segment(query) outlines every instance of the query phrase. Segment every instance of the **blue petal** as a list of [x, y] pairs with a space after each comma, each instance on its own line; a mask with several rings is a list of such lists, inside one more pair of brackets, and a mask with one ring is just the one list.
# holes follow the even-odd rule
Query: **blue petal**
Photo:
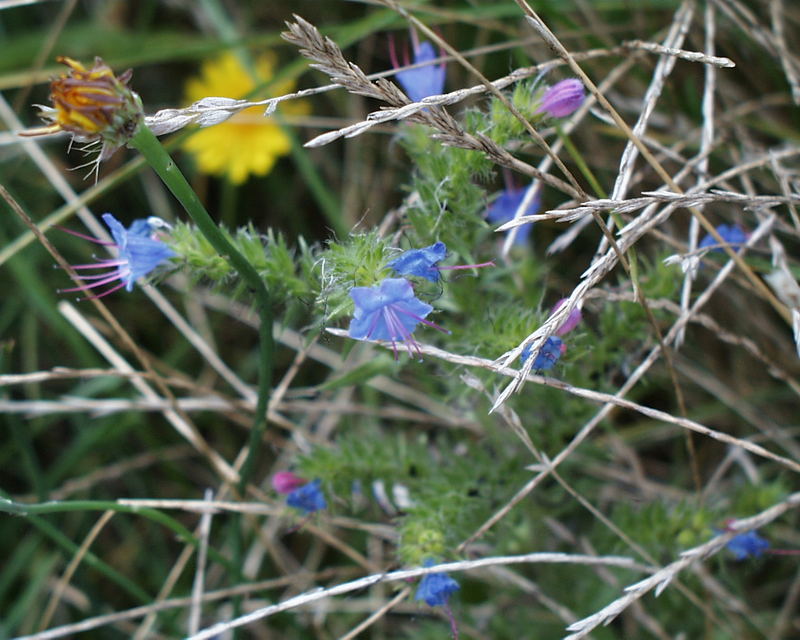
[[[561, 349], [563, 342], [561, 339], [555, 336], [549, 337], [540, 351], [532, 367], [533, 370], [539, 371], [551, 369], [557, 362], [561, 355]], [[523, 363], [529, 358], [531, 351], [531, 345], [527, 345], [523, 350], [521, 357]]]
[[[722, 224], [716, 227], [717, 232], [727, 244], [734, 245], [740, 245], [746, 243], [748, 236], [747, 232], [738, 225], [732, 225]], [[717, 247], [712, 250], [715, 252], [724, 253], [724, 250], [718, 246], [717, 240], [709, 234], [706, 234], [699, 243], [698, 248]], [[739, 247], [734, 247], [735, 252], [739, 250]]]
[[433, 266], [445, 258], [447, 253], [446, 245], [442, 242], [438, 242], [433, 245], [420, 249], [414, 249], [406, 251], [399, 256], [388, 263], [387, 266], [391, 268], [399, 274], [404, 275], [412, 275], [422, 277], [434, 282], [438, 282], [440, 275], [438, 270]]
[[760, 557], [770, 546], [769, 542], [755, 531], [751, 531], [733, 537], [725, 546], [733, 552], [736, 559], [741, 560], [751, 557]]
[[[489, 208], [487, 212], [487, 217], [489, 221], [497, 223], [505, 222], [512, 219], [516, 211], [519, 207], [527, 191], [527, 186], [513, 189], [505, 189], [495, 200]], [[519, 245], [527, 244], [528, 238], [533, 229], [533, 224], [525, 224], [518, 229], [514, 244]], [[538, 212], [541, 206], [541, 191], [537, 190], [535, 197], [523, 215], [532, 215]]]
[[404, 278], [386, 278], [376, 287], [355, 287], [349, 292], [355, 304], [354, 316], [348, 330], [349, 336], [355, 339], [365, 339], [403, 341], [408, 338], [420, 321], [430, 313], [433, 307], [415, 298], [412, 285]]
[[127, 232], [122, 224], [110, 213], [104, 213], [101, 217], [110, 230], [115, 243], [120, 249], [126, 245], [127, 241]]
[[[397, 72], [396, 78], [412, 101], [417, 102], [428, 96], [442, 94], [445, 81], [445, 65], [430, 65], [425, 67]], [[435, 59], [437, 55], [433, 45], [427, 41], [423, 41], [415, 51], [414, 60], [415, 64], [429, 61]]]
[[321, 488], [321, 479], [315, 479], [315, 480], [291, 492], [287, 496], [287, 503], [289, 506], [303, 510], [306, 514], [327, 508], [327, 503]]
[[422, 579], [415, 594], [415, 600], [423, 600], [430, 606], [440, 606], [446, 604], [451, 594], [460, 589], [460, 585], [445, 573], [433, 573], [425, 575]]

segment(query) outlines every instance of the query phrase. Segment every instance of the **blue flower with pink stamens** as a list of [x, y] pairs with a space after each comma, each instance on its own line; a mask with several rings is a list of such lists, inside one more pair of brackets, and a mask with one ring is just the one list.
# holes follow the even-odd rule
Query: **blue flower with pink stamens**
[[420, 249], [413, 249], [405, 251], [401, 255], [387, 263], [387, 266], [400, 275], [422, 277], [434, 283], [440, 281], [440, 270], [456, 270], [485, 267], [496, 265], [491, 261], [479, 264], [447, 266], [437, 266], [437, 264], [447, 256], [446, 244], [440, 241], [434, 244]]
[[347, 331], [350, 337], [361, 340], [381, 340], [390, 341], [397, 359], [396, 342], [405, 343], [411, 356], [413, 348], [419, 353], [419, 348], [412, 334], [417, 325], [421, 323], [447, 333], [445, 329], [425, 319], [433, 310], [432, 306], [416, 298], [411, 283], [403, 278], [386, 278], [378, 285], [371, 287], [354, 287], [349, 291], [355, 305], [354, 316]]
[[89, 291], [113, 283], [118, 283], [92, 298], [102, 297], [124, 287], [128, 291], [132, 291], [135, 281], [148, 275], [171, 258], [178, 254], [156, 236], [158, 229], [168, 225], [158, 218], [139, 219], [133, 222], [127, 230], [111, 213], [105, 213], [101, 217], [111, 231], [114, 242], [107, 242], [69, 231], [73, 234], [101, 245], [116, 247], [118, 254], [116, 258], [100, 259], [95, 263], [71, 266], [77, 271], [107, 269], [108, 271], [94, 275], [83, 275], [82, 280], [91, 281], [87, 284], [60, 290], [62, 292]]

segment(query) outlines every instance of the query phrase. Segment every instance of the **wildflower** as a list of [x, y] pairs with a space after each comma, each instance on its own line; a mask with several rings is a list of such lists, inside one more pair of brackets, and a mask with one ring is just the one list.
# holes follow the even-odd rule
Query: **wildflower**
[[[528, 188], [524, 187], [517, 188], [509, 187], [502, 192], [494, 201], [487, 211], [487, 220], [496, 223], [501, 223], [513, 219], [517, 210], [521, 204]], [[518, 228], [514, 244], [519, 245], [525, 245], [533, 228], [531, 224], [527, 224]], [[541, 205], [541, 191], [537, 192], [527, 209], [521, 215], [533, 215], [538, 211]]]
[[[742, 227], [736, 224], [732, 225], [722, 224], [716, 227], [716, 231], [727, 244], [737, 247], [733, 250], [739, 251], [738, 245], [746, 244], [749, 235]], [[724, 251], [713, 236], [706, 234], [699, 243], [698, 249], [710, 248], [713, 247], [714, 252], [724, 253]]]
[[386, 265], [399, 274], [407, 276], [411, 275], [425, 278], [434, 283], [440, 281], [440, 270], [455, 270], [495, 266], [493, 261], [471, 265], [437, 266], [435, 265], [446, 257], [447, 251], [445, 243], [437, 242], [433, 245], [420, 249], [414, 249], [406, 251]]
[[276, 492], [283, 494], [288, 494], [307, 483], [307, 480], [304, 479], [289, 471], [281, 471], [274, 474], [271, 480], [272, 485]]
[[562, 118], [571, 114], [575, 111], [582, 105], [585, 98], [585, 94], [584, 87], [580, 80], [573, 78], [563, 80], [548, 88], [544, 93], [536, 113], [542, 113], [554, 118]]
[[82, 279], [93, 281], [88, 284], [60, 290], [60, 292], [88, 291], [119, 280], [119, 283], [94, 297], [99, 298], [107, 295], [123, 287], [128, 291], [132, 290], [136, 280], [149, 274], [166, 261], [178, 254], [157, 237], [159, 228], [167, 226], [165, 222], [159, 218], [154, 217], [135, 221], [128, 230], [108, 212], [101, 217], [110, 229], [114, 242], [107, 242], [69, 231], [74, 235], [102, 245], [116, 247], [118, 254], [116, 258], [101, 259], [96, 263], [71, 266], [75, 270], [112, 269], [104, 273], [96, 275], [82, 276]]
[[[411, 100], [416, 103], [429, 96], [442, 94], [444, 88], [445, 78], [445, 67], [443, 63], [438, 65], [429, 65], [397, 72], [395, 77]], [[419, 64], [431, 61], [437, 57], [436, 51], [431, 43], [427, 41], [419, 42], [416, 33], [412, 30], [411, 34], [414, 51], [414, 64]], [[390, 54], [394, 68], [400, 67], [395, 54], [393, 40], [390, 40]], [[405, 63], [409, 64], [407, 53]]]
[[291, 491], [287, 496], [287, 504], [292, 507], [302, 510], [307, 515], [316, 511], [327, 508], [327, 503], [324, 495], [321, 489], [321, 479], [317, 479]]
[[[233, 184], [243, 184], [250, 174], [261, 176], [268, 174], [279, 157], [286, 155], [291, 151], [291, 141], [273, 118], [263, 116], [263, 108], [253, 107], [237, 113], [220, 124], [201, 129], [185, 142], [184, 147], [194, 155], [201, 172], [225, 177]], [[225, 53], [221, 57], [204, 62], [200, 77], [191, 79], [186, 86], [187, 100], [195, 102], [208, 96], [226, 96], [232, 98], [243, 98], [255, 89], [256, 82], [233, 53]], [[263, 56], [255, 64], [259, 83], [272, 78], [275, 61], [271, 56]], [[285, 113], [299, 115], [308, 113], [308, 104], [299, 100], [282, 108]], [[294, 89], [294, 82], [286, 81], [273, 86], [273, 90], [276, 95], [288, 93]]]
[[24, 136], [46, 135], [66, 131], [77, 141], [90, 143], [103, 142], [97, 162], [106, 160], [132, 137], [143, 120], [143, 111], [140, 97], [127, 86], [132, 76], [132, 71], [128, 70], [115, 78], [112, 70], [98, 57], [91, 68], [87, 68], [79, 62], [68, 57], [58, 56], [57, 61], [68, 66], [69, 71], [52, 80], [50, 88], [52, 107], [40, 106], [40, 117], [48, 122], [47, 126], [20, 133]]
[[765, 551], [769, 549], [770, 543], [755, 531], [750, 531], [733, 537], [725, 546], [732, 551], [736, 560], [743, 560], [752, 557], [761, 557]]
[[353, 287], [349, 293], [355, 304], [355, 312], [348, 331], [350, 337], [355, 339], [386, 340], [391, 341], [394, 354], [397, 359], [396, 342], [405, 342], [411, 356], [413, 346], [419, 353], [419, 347], [411, 334], [420, 322], [444, 332], [447, 331], [431, 322], [424, 319], [434, 308], [417, 299], [409, 281], [402, 278], [386, 278], [380, 284], [373, 287]]
[[[420, 582], [414, 597], [415, 600], [423, 600], [430, 606], [440, 606], [447, 605], [450, 595], [460, 589], [460, 585], [445, 573], [430, 573], [425, 575]], [[429, 559], [424, 562], [424, 567], [429, 567], [434, 565], [433, 561]]]
[[[538, 371], [549, 370], [556, 364], [560, 357], [566, 350], [566, 346], [560, 338], [553, 336], [549, 336], [533, 363], [532, 369]], [[531, 352], [531, 344], [522, 349], [521, 359], [524, 364], [530, 356]]]
[[[580, 309], [574, 308], [570, 313], [565, 321], [559, 327], [556, 331], [556, 336], [562, 336], [573, 330], [582, 320], [582, 314]], [[552, 312], [556, 312], [567, 300], [566, 298], [562, 298], [553, 307]]]

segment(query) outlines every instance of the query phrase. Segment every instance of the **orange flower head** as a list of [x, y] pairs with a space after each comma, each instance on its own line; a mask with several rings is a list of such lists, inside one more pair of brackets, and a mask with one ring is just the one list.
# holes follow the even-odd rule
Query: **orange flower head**
[[143, 112], [140, 97], [127, 86], [133, 73], [130, 69], [118, 76], [98, 57], [90, 69], [70, 57], [58, 56], [57, 61], [68, 66], [70, 70], [51, 81], [50, 97], [53, 107], [40, 107], [40, 116], [49, 123], [47, 126], [27, 131], [21, 135], [43, 135], [65, 131], [71, 133], [76, 140], [83, 142], [103, 141], [100, 160], [106, 159], [133, 136], [143, 119]]

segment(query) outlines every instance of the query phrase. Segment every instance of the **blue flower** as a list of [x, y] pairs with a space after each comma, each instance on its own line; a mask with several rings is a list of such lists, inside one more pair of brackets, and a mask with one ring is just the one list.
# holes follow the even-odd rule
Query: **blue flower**
[[[732, 225], [722, 224], [716, 227], [716, 231], [726, 243], [734, 246], [746, 243], [749, 235], [743, 228], [736, 224]], [[717, 247], [712, 250], [715, 252], [724, 253], [724, 251], [714, 237], [707, 233], [699, 243], [698, 248], [701, 249], [711, 247]], [[740, 248], [736, 247], [734, 250], [738, 252]]]
[[755, 531], [749, 531], [749, 532], [737, 535], [730, 540], [726, 545], [729, 550], [733, 552], [736, 560], [743, 560], [752, 557], [761, 557], [764, 552], [770, 547], [770, 543]]
[[[439, 64], [420, 67], [397, 72], [395, 77], [401, 85], [408, 96], [414, 102], [418, 102], [429, 96], [442, 94], [444, 88], [445, 78], [445, 64]], [[414, 43], [414, 64], [429, 62], [438, 57], [432, 44], [427, 41]], [[394, 59], [395, 67], [399, 66]]]
[[440, 276], [439, 271], [434, 265], [446, 257], [447, 251], [445, 243], [441, 242], [437, 242], [433, 245], [420, 249], [414, 249], [403, 252], [400, 256], [387, 263], [387, 266], [391, 268], [400, 275], [412, 275], [425, 278], [432, 282], [438, 282]]
[[[551, 369], [555, 365], [566, 348], [561, 339], [555, 336], [550, 336], [546, 341], [536, 358], [532, 367], [533, 370], [539, 371]], [[530, 357], [531, 349], [531, 345], [527, 345], [522, 351], [521, 358], [523, 363]]]
[[434, 283], [440, 280], [440, 270], [455, 270], [495, 266], [493, 261], [479, 264], [447, 266], [441, 267], [435, 265], [445, 258], [447, 253], [446, 245], [442, 242], [438, 242], [433, 245], [420, 249], [414, 249], [403, 252], [400, 256], [386, 264], [400, 275], [411, 275], [425, 278]]
[[316, 511], [327, 508], [327, 503], [324, 495], [321, 489], [321, 479], [316, 479], [311, 482], [290, 492], [287, 496], [287, 504], [292, 507], [302, 510], [307, 515]]
[[[528, 188], [522, 187], [518, 188], [509, 188], [503, 191], [494, 201], [487, 211], [487, 219], [492, 222], [501, 223], [513, 219], [515, 213], [521, 204]], [[526, 245], [533, 226], [529, 223], [518, 228], [514, 243], [516, 245]], [[538, 190], [527, 210], [521, 215], [534, 215], [541, 207], [541, 191]]]
[[114, 242], [106, 242], [74, 232], [69, 233], [99, 244], [116, 247], [118, 254], [116, 258], [100, 259], [96, 263], [71, 266], [76, 270], [111, 269], [105, 273], [81, 277], [85, 280], [91, 280], [91, 283], [60, 290], [61, 292], [86, 291], [117, 281], [118, 283], [94, 297], [103, 297], [123, 287], [128, 291], [132, 290], [136, 280], [149, 274], [159, 266], [177, 254], [166, 244], [154, 236], [157, 230], [167, 224], [157, 218], [135, 220], [128, 230], [108, 212], [101, 216], [111, 232]]
[[380, 284], [373, 287], [355, 287], [351, 289], [350, 295], [355, 305], [354, 317], [351, 321], [348, 332], [349, 336], [355, 339], [382, 340], [391, 341], [397, 359], [396, 342], [405, 342], [411, 355], [413, 347], [419, 348], [412, 335], [417, 325], [421, 323], [445, 332], [441, 327], [424, 319], [434, 308], [416, 298], [410, 282], [403, 278], [386, 278]]
[[[425, 575], [420, 582], [415, 595], [414, 599], [418, 601], [423, 600], [430, 606], [441, 606], [446, 605], [451, 594], [460, 589], [460, 585], [445, 573], [431, 573]], [[432, 560], [426, 560], [423, 565], [427, 567], [434, 565]]]

